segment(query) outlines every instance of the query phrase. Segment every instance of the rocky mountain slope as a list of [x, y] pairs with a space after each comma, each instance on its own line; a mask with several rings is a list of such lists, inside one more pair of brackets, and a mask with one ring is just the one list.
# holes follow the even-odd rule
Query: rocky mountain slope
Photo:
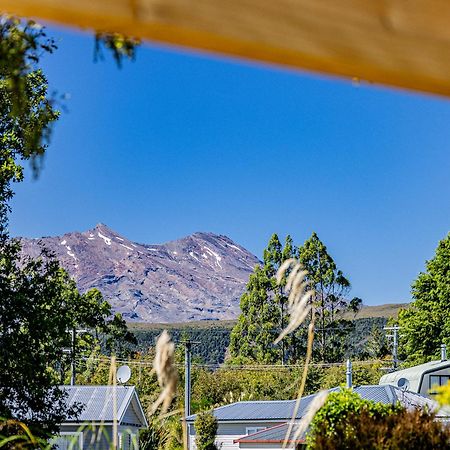
[[236, 318], [239, 312], [239, 300], [249, 276], [259, 259], [225, 236], [208, 233], [196, 233], [181, 239], [158, 245], [139, 244], [120, 235], [103, 224], [98, 224], [95, 228], [84, 232], [72, 232], [59, 237], [47, 237], [39, 239], [22, 238], [23, 253], [36, 257], [40, 254], [42, 245], [52, 251], [76, 281], [79, 289], [83, 292], [91, 288], [98, 288], [113, 306], [114, 310], [122, 313], [127, 320], [146, 322], [180, 322], [194, 320], [219, 320]]

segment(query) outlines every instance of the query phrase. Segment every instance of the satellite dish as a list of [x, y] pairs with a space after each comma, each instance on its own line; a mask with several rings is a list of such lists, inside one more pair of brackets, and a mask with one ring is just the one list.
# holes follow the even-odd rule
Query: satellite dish
[[123, 384], [127, 382], [130, 379], [131, 375], [131, 370], [129, 366], [125, 365], [119, 367], [116, 373], [116, 378], [118, 382], [118, 383]]
[[397, 382], [397, 386], [403, 391], [407, 391], [410, 385], [410, 383], [408, 379], [404, 378], [400, 378]]

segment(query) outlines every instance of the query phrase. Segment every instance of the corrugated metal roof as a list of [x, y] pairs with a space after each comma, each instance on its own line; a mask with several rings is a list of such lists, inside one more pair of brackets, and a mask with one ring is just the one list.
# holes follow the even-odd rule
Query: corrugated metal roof
[[[284, 441], [289, 427], [289, 423], [285, 423], [248, 435], [244, 436], [234, 441], [236, 443], [280, 443]], [[298, 424], [294, 424], [287, 440], [289, 442], [293, 442], [293, 439], [298, 428]], [[295, 442], [303, 442], [303, 439], [299, 439]]]
[[[288, 400], [284, 401], [248, 401], [238, 402], [220, 407], [214, 410], [214, 414], [218, 421], [230, 421], [287, 420], [291, 419], [295, 405], [295, 400]], [[426, 407], [433, 411], [437, 405], [433, 400], [419, 394], [411, 392], [404, 392], [395, 386], [389, 385], [368, 385], [366, 386], [355, 386], [353, 390], [365, 399], [386, 404], [394, 404], [399, 402], [406, 407], [418, 407], [422, 408]], [[303, 417], [308, 406], [316, 394], [302, 397], [296, 419], [298, 420]], [[196, 415], [190, 415], [186, 420], [191, 422], [195, 420]], [[341, 388], [332, 388], [328, 392], [336, 392]]]
[[380, 385], [386, 384], [390, 384], [397, 385], [397, 383], [400, 378], [404, 378], [408, 379], [410, 384], [409, 389], [412, 391], [418, 391], [420, 382], [424, 373], [431, 371], [444, 369], [446, 368], [450, 368], [450, 361], [448, 360], [446, 361], [433, 361], [423, 364], [400, 370], [383, 375], [380, 380]]
[[[62, 389], [68, 393], [67, 402], [68, 406], [72, 406], [76, 404], [82, 404], [84, 407], [79, 417], [75, 420], [71, 420], [66, 422], [111, 422], [114, 420], [113, 401], [114, 390], [112, 386], [61, 386]], [[116, 386], [117, 404], [117, 416], [120, 421], [129, 403], [132, 396], [136, 394], [134, 386]]]

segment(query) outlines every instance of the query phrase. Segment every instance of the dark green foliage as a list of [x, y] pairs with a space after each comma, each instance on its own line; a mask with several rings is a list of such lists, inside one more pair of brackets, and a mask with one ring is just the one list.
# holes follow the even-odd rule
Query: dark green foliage
[[52, 123], [58, 118], [58, 112], [53, 109], [51, 100], [47, 94], [48, 87], [46, 78], [38, 66], [41, 54], [54, 52], [55, 46], [53, 41], [47, 38], [42, 28], [31, 22], [23, 24], [17, 19], [0, 18], [0, 216], [1, 232], [5, 231], [8, 210], [8, 203], [13, 196], [12, 183], [22, 181], [23, 177], [23, 167], [20, 161], [31, 160], [36, 175], [39, 167], [38, 162], [45, 152], [51, 132]]
[[349, 389], [336, 393], [331, 393], [323, 407], [319, 410], [314, 418], [307, 436], [307, 448], [317, 450], [337, 450], [341, 449], [364, 450], [394, 450], [415, 449], [428, 450], [449, 448], [450, 442], [450, 432], [443, 423], [437, 422], [432, 414], [417, 410], [407, 411], [402, 407], [371, 402], [363, 399]]
[[112, 52], [114, 58], [118, 66], [121, 67], [123, 58], [134, 60], [137, 46], [140, 44], [140, 39], [130, 38], [118, 33], [97, 32], [95, 35], [95, 58], [103, 58], [101, 47], [103, 46], [107, 49]]
[[48, 259], [45, 263], [41, 260], [21, 259], [19, 255], [19, 245], [15, 242], [4, 241], [0, 246], [0, 325], [0, 417], [22, 419], [32, 428], [38, 426], [43, 434], [57, 430], [55, 426], [66, 418], [74, 415], [76, 411], [66, 409], [63, 394], [58, 387], [57, 373], [53, 370], [61, 359], [62, 349], [70, 344], [68, 331], [73, 325], [74, 321], [71, 313], [74, 307], [70, 281], [55, 261]]
[[240, 364], [249, 362], [268, 363], [281, 363], [285, 361], [287, 356], [286, 339], [276, 346], [273, 343], [286, 324], [286, 303], [287, 299], [282, 287], [277, 285], [275, 277], [278, 269], [283, 261], [295, 255], [295, 251], [291, 237], [287, 236], [284, 248], [280, 242], [278, 236], [273, 234], [264, 253], [262, 266], [255, 267], [254, 273], [250, 275], [249, 281], [240, 302], [241, 313], [230, 337], [230, 353], [233, 361]]
[[217, 420], [214, 416], [212, 412], [201, 412], [198, 413], [194, 423], [196, 434], [195, 442], [198, 450], [217, 450], [215, 443], [218, 425]]
[[326, 247], [315, 233], [298, 249], [299, 259], [308, 274], [307, 279], [316, 292], [313, 300], [318, 316], [316, 327], [316, 345], [320, 359], [326, 362], [334, 362], [340, 360], [343, 354], [341, 348], [346, 336], [345, 330], [350, 324], [343, 320], [341, 316], [343, 312], [350, 310], [356, 314], [362, 303], [361, 299], [355, 298], [349, 301], [347, 297], [351, 287], [349, 280], [345, 277], [342, 271], [338, 269], [333, 259], [329, 254]]
[[348, 351], [346, 339], [352, 327], [352, 323], [342, 317], [345, 312], [352, 312], [355, 316], [362, 304], [362, 300], [356, 297], [350, 300], [346, 297], [350, 290], [350, 283], [339, 269], [316, 233], [299, 248], [294, 246], [291, 237], [287, 236], [284, 246], [282, 246], [276, 233], [272, 236], [264, 253], [262, 265], [256, 267], [250, 278], [240, 303], [241, 313], [231, 335], [230, 342], [231, 361], [239, 364], [251, 362], [262, 363], [295, 363], [304, 357], [306, 350], [306, 324], [282, 340], [277, 346], [273, 345], [275, 339], [285, 327], [288, 321], [287, 298], [284, 288], [286, 276], [279, 287], [275, 278], [279, 266], [289, 258], [298, 258], [308, 273], [306, 278], [315, 292], [313, 300], [318, 316], [316, 323], [316, 343], [314, 347], [314, 358], [327, 362], [340, 361]]
[[414, 300], [408, 308], [400, 310], [397, 323], [402, 327], [400, 343], [401, 357], [407, 360], [407, 363], [412, 364], [438, 358], [441, 343], [450, 344], [450, 232], [444, 239], [439, 242], [434, 258], [426, 262], [426, 272], [420, 273], [417, 279], [412, 283], [412, 295]]
[[365, 348], [367, 353], [369, 357], [377, 359], [386, 357], [390, 353], [389, 344], [387, 340], [386, 333], [379, 326], [373, 325], [372, 329], [367, 339]]
[[[184, 336], [200, 343], [193, 347], [193, 356], [202, 363], [210, 366], [222, 364], [225, 360], [226, 353], [230, 340], [230, 334], [235, 322], [230, 322], [223, 325], [216, 322], [210, 322], [207, 326], [203, 324], [198, 326], [184, 325], [179, 324], [177, 328], [170, 328], [170, 333], [176, 343]], [[348, 321], [345, 329], [345, 340], [339, 350], [341, 357], [340, 362], [348, 357], [355, 359], [376, 358], [369, 353], [367, 346], [371, 333], [375, 326], [383, 336], [384, 333], [382, 329], [387, 323], [387, 319], [382, 317], [365, 318]], [[165, 327], [164, 325], [153, 325], [149, 328], [138, 324], [131, 327], [137, 340], [137, 345], [128, 345], [129, 352], [138, 351], [143, 352], [153, 345]], [[296, 335], [296, 346], [301, 349], [306, 347], [306, 335], [301, 336], [300, 331]]]
[[[222, 326], [218, 324], [213, 324], [209, 327], [196, 328], [188, 325], [177, 328], [171, 328], [170, 333], [174, 342], [180, 342], [183, 337], [201, 343], [194, 346], [192, 350], [194, 356], [203, 363], [210, 365], [220, 364], [224, 362], [226, 350], [229, 344], [230, 338], [231, 326]], [[148, 347], [154, 346], [157, 338], [165, 328], [162, 326], [159, 328], [153, 327], [149, 329], [138, 328], [134, 328], [133, 332], [137, 340], [137, 346], [130, 346], [130, 350], [135, 351], [146, 351]]]

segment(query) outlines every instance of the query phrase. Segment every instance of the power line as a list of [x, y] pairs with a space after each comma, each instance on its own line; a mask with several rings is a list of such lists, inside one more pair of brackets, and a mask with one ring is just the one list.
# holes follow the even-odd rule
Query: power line
[[[222, 370], [276, 370], [299, 369], [303, 369], [305, 365], [299, 364], [287, 364], [283, 365], [279, 364], [243, 365], [211, 364], [191, 363], [191, 368], [200, 368]], [[117, 363], [140, 366], [147, 367], [153, 367], [153, 361], [144, 361], [129, 359], [116, 359]], [[386, 363], [386, 360], [365, 360], [361, 361], [356, 361], [352, 362], [353, 366], [370, 365], [380, 363]], [[345, 365], [344, 360], [343, 362], [327, 363], [310, 363], [309, 366], [314, 367], [337, 367]], [[95, 361], [99, 362], [110, 363], [111, 359], [105, 356], [103, 357], [87, 357], [79, 358], [85, 361]], [[175, 364], [175, 366], [180, 368], [185, 367], [185, 364]]]

